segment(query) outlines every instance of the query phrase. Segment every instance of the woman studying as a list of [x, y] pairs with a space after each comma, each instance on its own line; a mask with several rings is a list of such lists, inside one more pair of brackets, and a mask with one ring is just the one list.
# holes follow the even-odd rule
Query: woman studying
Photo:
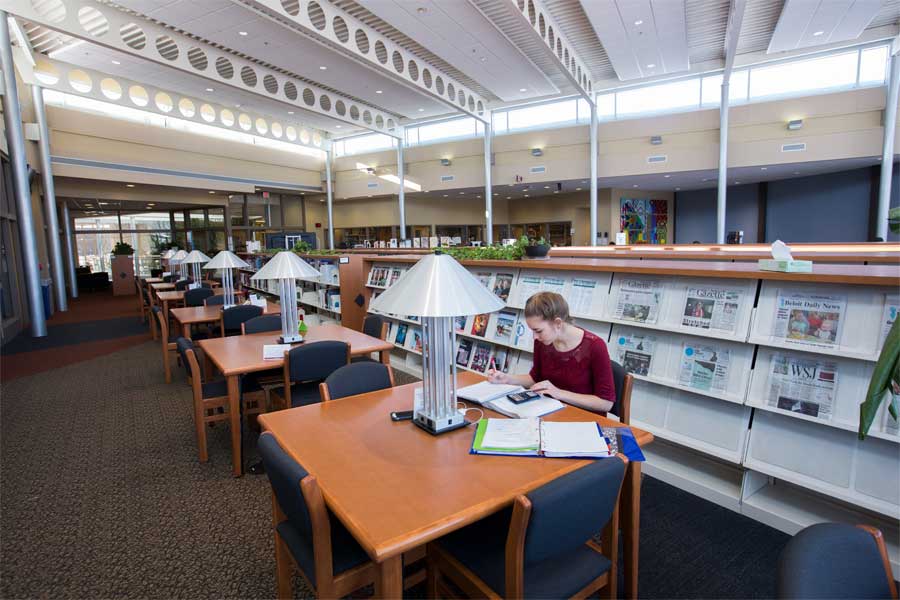
[[559, 293], [541, 292], [530, 297], [525, 306], [526, 323], [534, 334], [533, 365], [529, 374], [512, 375], [492, 370], [489, 374], [489, 382], [519, 385], [581, 408], [604, 414], [613, 410], [616, 396], [610, 360], [605, 342], [597, 336], [572, 324], [566, 300]]

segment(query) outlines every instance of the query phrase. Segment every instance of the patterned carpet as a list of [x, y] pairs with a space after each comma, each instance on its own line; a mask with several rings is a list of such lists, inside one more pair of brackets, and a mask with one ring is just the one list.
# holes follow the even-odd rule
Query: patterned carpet
[[[209, 432], [210, 462], [198, 463], [190, 408], [191, 396], [180, 371], [171, 385], [165, 385], [156, 344], [143, 343], [127, 350], [3, 383], [0, 406], [0, 598], [272, 598], [275, 579], [269, 487], [266, 477], [231, 478], [228, 429], [219, 426]], [[640, 581], [642, 598], [771, 598], [775, 560], [788, 536], [650, 478], [644, 478]], [[245, 464], [256, 461], [255, 434], [244, 442]], [[305, 597], [309, 590], [295, 577], [295, 597]], [[422, 585], [410, 595], [421, 597]]]

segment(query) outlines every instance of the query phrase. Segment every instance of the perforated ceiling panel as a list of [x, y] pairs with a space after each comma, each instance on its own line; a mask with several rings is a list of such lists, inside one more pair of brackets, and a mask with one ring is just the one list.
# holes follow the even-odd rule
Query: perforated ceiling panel
[[707, 61], [724, 59], [724, 43], [728, 19], [730, 0], [686, 0], [685, 7], [687, 34], [690, 62], [692, 66]]
[[543, 4], [547, 7], [551, 14], [575, 48], [580, 57], [585, 61], [593, 79], [604, 79], [615, 77], [615, 72], [605, 50], [596, 35], [580, 3], [572, 0], [544, 0]]

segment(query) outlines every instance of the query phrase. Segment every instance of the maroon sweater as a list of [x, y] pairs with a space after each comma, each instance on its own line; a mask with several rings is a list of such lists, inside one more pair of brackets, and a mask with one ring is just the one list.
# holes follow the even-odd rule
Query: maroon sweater
[[[585, 330], [581, 343], [575, 348], [566, 352], [561, 352], [555, 349], [552, 344], [546, 345], [538, 341], [534, 341], [533, 358], [533, 366], [530, 372], [531, 378], [536, 382], [548, 380], [559, 389], [582, 394], [590, 394], [615, 403], [616, 395], [610, 359], [605, 342], [593, 333]], [[616, 413], [615, 406], [610, 412]]]

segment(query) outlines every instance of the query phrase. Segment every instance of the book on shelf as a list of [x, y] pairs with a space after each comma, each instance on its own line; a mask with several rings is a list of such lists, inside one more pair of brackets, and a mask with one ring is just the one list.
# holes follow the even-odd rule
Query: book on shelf
[[900, 310], [900, 295], [892, 294], [886, 294], [882, 313], [880, 337], [878, 346], [879, 350], [883, 346], [888, 334], [894, 323]]
[[472, 351], [474, 343], [473, 340], [466, 338], [459, 338], [455, 354], [455, 361], [458, 366], [467, 368], [472, 358]]
[[738, 314], [740, 306], [744, 299], [744, 289], [708, 285], [706, 286], [691, 286], [687, 288], [685, 302], [682, 313], [681, 326], [701, 330], [713, 330], [732, 334], [736, 332]]
[[533, 295], [541, 290], [541, 278], [539, 274], [530, 273], [523, 270], [520, 274], [515, 289], [515, 306], [520, 308], [524, 307], [528, 299]]
[[474, 316], [472, 319], [472, 325], [468, 333], [471, 335], [484, 338], [487, 331], [490, 314], [480, 314]]
[[830, 420], [833, 413], [833, 406], [838, 384], [838, 366], [836, 362], [812, 356], [802, 356], [785, 353], [776, 353], [771, 356], [769, 371], [768, 388], [766, 400], [768, 405], [785, 411], [797, 413], [824, 420]]
[[396, 336], [398, 327], [398, 322], [391, 320], [387, 320], [387, 332], [385, 340], [388, 342], [394, 344]]
[[485, 373], [489, 367], [491, 352], [491, 347], [489, 344], [482, 342], [477, 342], [474, 347], [473, 357], [469, 368], [479, 373]]
[[389, 287], [396, 283], [406, 270], [399, 268], [393, 268], [390, 273], [390, 276], [387, 285]]
[[473, 273], [479, 281], [486, 289], [491, 290], [494, 275], [493, 272], [483, 271], [477, 271]]
[[514, 277], [514, 273], [498, 272], [495, 276], [493, 286], [493, 293], [500, 298], [503, 302], [507, 302], [512, 288]]
[[847, 295], [836, 294], [800, 293], [779, 289], [776, 298], [774, 329], [773, 337], [786, 342], [824, 348], [832, 348], [839, 344], [847, 301]]
[[517, 312], [508, 310], [502, 310], [491, 314], [491, 320], [489, 324], [490, 338], [493, 341], [505, 344], [513, 345], [513, 336], [515, 329], [517, 318]]
[[615, 456], [615, 452], [607, 441], [599, 424], [595, 422], [551, 422], [534, 417], [518, 419], [482, 419], [478, 422], [472, 445], [471, 453], [493, 455], [587, 458], [606, 458]]
[[468, 319], [470, 317], [464, 316], [457, 316], [453, 318], [454, 328], [457, 333], [464, 333], [466, 330]]
[[394, 342], [396, 345], [405, 346], [406, 339], [409, 326], [407, 323], [398, 323], [396, 336]]
[[513, 364], [515, 358], [513, 350], [500, 346], [493, 346], [492, 348], [488, 368], [505, 373], [509, 373], [511, 365]]
[[405, 347], [409, 350], [420, 353], [422, 352], [422, 330], [416, 327], [411, 327], [406, 336]]

